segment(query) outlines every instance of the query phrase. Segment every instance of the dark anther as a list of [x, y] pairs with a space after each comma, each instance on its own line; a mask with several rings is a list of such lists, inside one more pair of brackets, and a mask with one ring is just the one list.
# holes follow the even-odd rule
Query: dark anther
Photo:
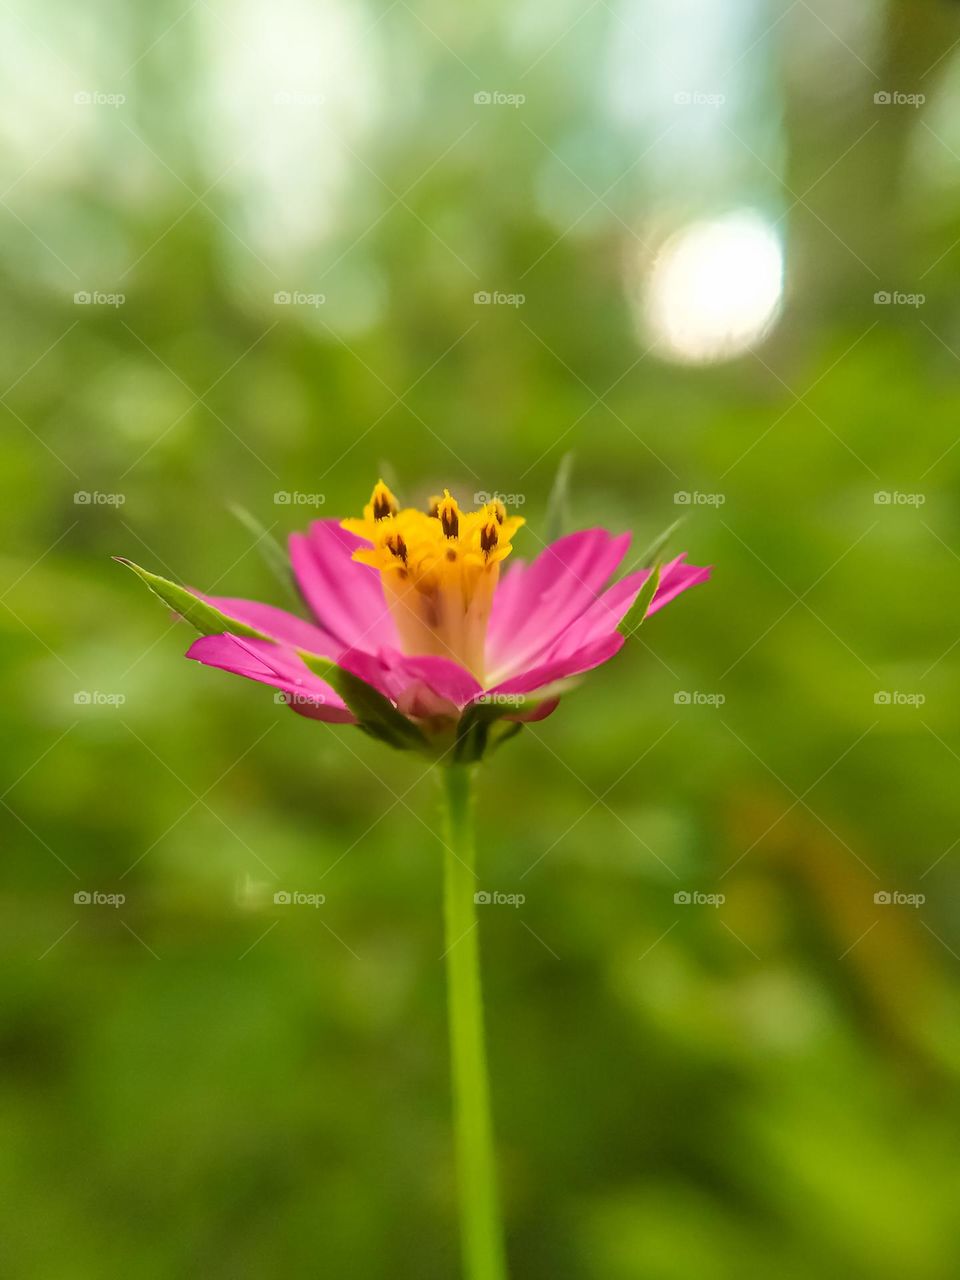
[[481, 549], [484, 553], [488, 553], [498, 545], [498, 527], [496, 523], [492, 523], [482, 527], [480, 538], [480, 543]]
[[381, 490], [375, 495], [373, 505], [373, 514], [375, 522], [384, 519], [394, 514], [394, 507], [392, 503], [388, 492]]

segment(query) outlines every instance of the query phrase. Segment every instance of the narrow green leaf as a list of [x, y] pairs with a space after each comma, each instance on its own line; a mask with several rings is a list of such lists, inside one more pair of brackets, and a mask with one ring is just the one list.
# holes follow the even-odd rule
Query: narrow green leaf
[[[368, 684], [328, 659], [297, 647], [296, 652], [310, 669], [333, 687], [366, 732], [397, 747], [423, 749], [429, 744], [418, 727], [404, 716], [385, 696]], [[123, 557], [114, 557], [137, 574], [153, 593], [204, 635], [218, 635], [227, 633], [243, 637], [272, 641], [272, 637], [231, 617], [200, 599], [191, 591], [150, 572]]]
[[570, 451], [563, 455], [560, 461], [548, 501], [544, 524], [544, 539], [548, 545], [567, 532], [570, 522], [570, 507], [569, 494], [574, 458], [574, 453]]
[[660, 574], [660, 566], [656, 565], [643, 585], [633, 604], [618, 626], [618, 631], [623, 635], [630, 638], [642, 625], [659, 584]]
[[637, 559], [631, 571], [641, 568], [651, 568], [658, 560], [662, 551], [673, 535], [684, 523], [685, 517], [680, 517], [663, 530], [643, 552]]
[[288, 555], [280, 543], [267, 528], [247, 509], [237, 504], [229, 504], [229, 511], [256, 540], [255, 547], [272, 574], [281, 584], [292, 603], [299, 609], [303, 603], [295, 587]]

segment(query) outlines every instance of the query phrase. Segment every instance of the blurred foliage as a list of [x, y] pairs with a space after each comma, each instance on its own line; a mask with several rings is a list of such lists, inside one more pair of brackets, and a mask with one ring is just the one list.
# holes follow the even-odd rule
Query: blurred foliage
[[[725, 32], [738, 97], [736, 163], [715, 164], [717, 129], [689, 145], [702, 188], [680, 195], [649, 116], [616, 114], [608, 95], [615, 65], [642, 104], [647, 69], [681, 53], [647, 42], [668, 6], [379, 6], [67, 6], [46, 0], [9, 12], [11, 93], [2, 115], [2, 578], [4, 875], [0, 1044], [4, 1274], [13, 1277], [449, 1277], [457, 1272], [434, 784], [421, 763], [277, 708], [268, 691], [180, 660], [190, 638], [109, 557], [119, 553], [202, 589], [285, 602], [236, 503], [280, 539], [317, 512], [273, 499], [278, 491], [324, 495], [323, 515], [357, 512], [381, 470], [414, 502], [441, 485], [524, 496], [523, 556], [537, 553], [557, 464], [575, 451], [569, 501], [575, 523], [633, 529], [637, 553], [677, 516], [676, 491], [723, 493], [722, 506], [692, 505], [674, 543], [716, 576], [654, 620], [633, 647], [492, 760], [481, 781], [483, 884], [527, 896], [523, 908], [490, 908], [482, 920], [494, 1094], [513, 1271], [525, 1280], [767, 1280], [767, 1276], [939, 1280], [957, 1275], [956, 1164], [960, 923], [957, 918], [958, 470], [957, 162], [927, 124], [956, 114], [958, 16], [948, 5], [710, 6], [698, 50]], [[758, 352], [713, 369], [661, 364], [637, 329], [635, 297], [651, 242], [678, 214], [759, 201], [784, 220], [789, 291], [782, 325]], [[925, 107], [874, 109], [875, 90], [922, 86]], [[924, 292], [923, 309], [872, 306], [883, 288]], [[276, 889], [325, 893], [323, 908], [273, 907]], [[523, 292], [523, 307], [474, 307], [474, 291]], [[677, 889], [726, 894], [722, 908], [674, 905]], [[524, 92], [524, 107], [474, 106], [476, 91]], [[879, 890], [926, 894], [921, 909], [874, 904]], [[77, 890], [126, 894], [123, 907], [74, 905]], [[123, 292], [123, 306], [74, 305], [75, 292]], [[924, 494], [923, 506], [875, 504], [876, 490]], [[326, 295], [322, 306], [273, 304], [281, 290]], [[880, 690], [924, 694], [924, 705], [876, 705]], [[677, 705], [679, 690], [723, 695], [723, 705]], [[80, 92], [126, 95], [124, 104], [74, 103]], [[123, 495], [123, 505], [74, 501], [76, 492]]]

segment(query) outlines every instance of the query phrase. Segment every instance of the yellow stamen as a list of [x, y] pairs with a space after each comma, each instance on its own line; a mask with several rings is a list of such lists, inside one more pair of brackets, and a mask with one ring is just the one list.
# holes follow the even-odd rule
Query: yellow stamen
[[508, 515], [502, 503], [491, 502], [474, 512], [463, 512], [448, 490], [430, 501], [429, 510], [401, 509], [389, 489], [379, 481], [361, 519], [344, 520], [341, 526], [363, 537], [370, 544], [354, 552], [354, 559], [379, 569], [385, 594], [395, 620], [403, 651], [410, 655], [438, 655], [462, 663], [483, 683], [486, 632], [501, 561], [510, 554], [512, 536], [524, 522], [522, 518]]
[[399, 509], [399, 505], [391, 490], [381, 479], [375, 484], [370, 501], [364, 509], [364, 518], [378, 522], [395, 515]]
[[444, 536], [448, 538], [457, 538], [459, 531], [460, 512], [456, 500], [450, 496], [449, 490], [445, 489], [443, 499], [438, 503], [437, 512], [437, 517], [440, 521]]

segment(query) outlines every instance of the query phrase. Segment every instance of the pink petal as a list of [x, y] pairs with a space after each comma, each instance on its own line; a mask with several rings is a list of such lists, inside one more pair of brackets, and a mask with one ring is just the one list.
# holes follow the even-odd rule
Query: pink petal
[[[627, 575], [608, 589], [586, 610], [549, 651], [549, 657], [556, 658], [571, 654], [588, 644], [594, 643], [615, 630], [631, 606], [651, 573], [651, 569], [643, 569]], [[686, 552], [662, 567], [658, 587], [647, 614], [648, 618], [686, 589], [710, 578], [711, 568], [684, 564]]]
[[398, 710], [405, 716], [426, 719], [437, 717], [454, 720], [459, 716], [459, 709], [453, 702], [440, 697], [421, 681], [415, 681], [404, 688], [397, 701]]
[[315, 675], [295, 653], [268, 642], [226, 634], [201, 637], [189, 648], [186, 657], [277, 688], [290, 695], [292, 708], [315, 718], [338, 723], [353, 723], [355, 719], [336, 692], [325, 682]]
[[396, 646], [398, 642], [396, 629], [384, 598], [379, 572], [372, 567], [352, 561], [353, 550], [369, 544], [363, 539], [340, 528], [335, 520], [313, 521], [308, 534], [292, 534], [289, 541], [292, 566], [302, 594], [321, 627], [337, 639], [340, 648], [355, 649], [373, 652], [382, 645]]
[[594, 601], [625, 555], [630, 539], [629, 533], [615, 536], [600, 527], [575, 533], [558, 540], [545, 549], [531, 565], [515, 566], [495, 593], [487, 644], [487, 667], [497, 675], [517, 672], [548, 651], [569, 627]]
[[616, 654], [625, 642], [625, 638], [614, 630], [612, 634], [581, 648], [572, 654], [539, 662], [523, 673], [509, 678], [488, 691], [488, 696], [499, 694], [527, 694], [546, 687], [555, 682], [591, 669], [607, 661]]
[[700, 567], [684, 563], [687, 553], [683, 553], [663, 568], [657, 591], [646, 616], [652, 615], [690, 587], [708, 580], [712, 572], [712, 566]]
[[421, 656], [417, 657], [402, 657], [402, 666], [405, 675], [419, 678], [438, 695], [451, 701], [460, 709], [482, 692], [482, 686], [470, 672], [456, 662], [442, 656]]
[[[483, 691], [482, 687], [467, 670], [449, 659], [437, 656], [409, 657], [395, 649], [383, 648], [376, 655], [354, 650], [341, 653], [339, 664], [377, 689], [396, 703], [409, 703], [415, 696], [422, 706], [430, 693], [436, 701], [434, 709], [426, 714], [448, 714], [450, 705], [459, 710]], [[414, 693], [407, 692], [413, 687]]]
[[528, 710], [504, 716], [504, 720], [526, 723], [538, 722], [546, 718], [554, 712], [559, 704], [559, 696], [545, 699]]

